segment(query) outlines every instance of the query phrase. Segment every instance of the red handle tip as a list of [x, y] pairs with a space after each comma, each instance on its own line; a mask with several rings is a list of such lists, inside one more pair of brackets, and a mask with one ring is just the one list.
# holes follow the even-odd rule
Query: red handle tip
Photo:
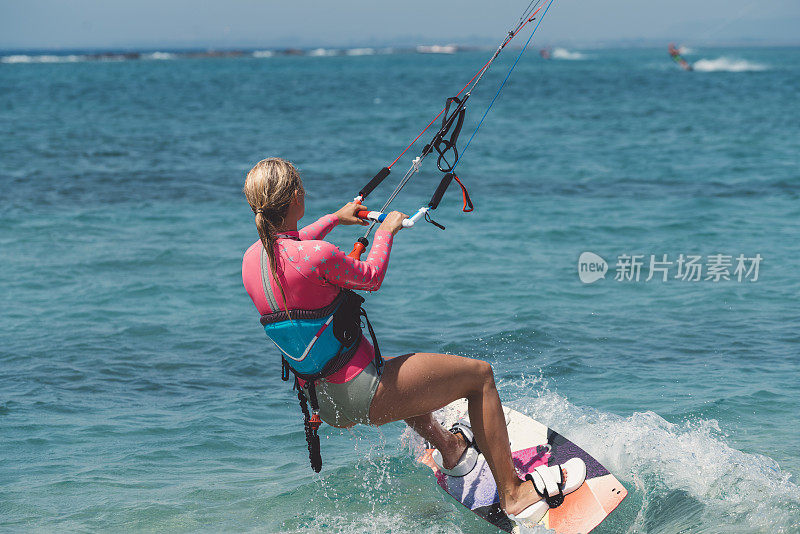
[[359, 259], [365, 250], [365, 247], [361, 242], [355, 243], [352, 251], [347, 255], [351, 258], [355, 259]]

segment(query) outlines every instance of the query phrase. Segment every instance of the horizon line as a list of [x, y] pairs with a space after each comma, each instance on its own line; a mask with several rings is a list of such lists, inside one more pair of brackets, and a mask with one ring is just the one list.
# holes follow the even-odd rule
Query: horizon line
[[[492, 48], [490, 45], [474, 44], [475, 45], [457, 44], [452, 42], [435, 44], [427, 42], [414, 44], [386, 44], [298, 46], [282, 45], [233, 45], [229, 44], [218, 46], [207, 44], [169, 44], [153, 45], [149, 44], [109, 46], [84, 46], [35, 47], [31, 48], [0, 46], [0, 55], [31, 52], [38, 53], [67, 54], [71, 52], [86, 52], [98, 54], [109, 53], [151, 53], [156, 52], [201, 53], [209, 52], [230, 53], [240, 52], [245, 53], [264, 51], [283, 53], [295, 51], [308, 52], [320, 50], [333, 51], [342, 51], [366, 49], [416, 52], [421, 48], [453, 48], [459, 52]], [[764, 39], [722, 40], [715, 41], [693, 42], [689, 40], [673, 39], [635, 38], [637, 39], [601, 40], [590, 42], [574, 42], [567, 40], [538, 45], [537, 48], [567, 47], [585, 49], [633, 49], [660, 48], [671, 42], [684, 44], [691, 43], [687, 46], [704, 46], [724, 48], [746, 47], [773, 48], [793, 48], [800, 47], [800, 41], [772, 41]]]

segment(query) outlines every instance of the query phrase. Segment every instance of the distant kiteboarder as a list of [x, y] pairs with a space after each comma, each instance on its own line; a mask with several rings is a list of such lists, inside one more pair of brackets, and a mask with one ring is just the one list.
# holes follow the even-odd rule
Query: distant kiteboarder
[[668, 50], [670, 55], [673, 61], [686, 71], [692, 71], [693, 67], [681, 56], [680, 49], [676, 47], [674, 43], [669, 43]]
[[540, 49], [539, 53], [541, 57], [542, 58], [546, 60], [552, 59], [551, 58], [551, 48], [549, 47], [545, 47]]

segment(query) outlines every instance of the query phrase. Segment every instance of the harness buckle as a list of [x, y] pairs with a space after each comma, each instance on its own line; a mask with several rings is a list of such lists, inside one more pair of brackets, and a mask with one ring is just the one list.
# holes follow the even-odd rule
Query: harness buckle
[[318, 410], [313, 410], [310, 419], [309, 417], [308, 425], [314, 429], [314, 432], [318, 430], [322, 423], [322, 421], [318, 413]]

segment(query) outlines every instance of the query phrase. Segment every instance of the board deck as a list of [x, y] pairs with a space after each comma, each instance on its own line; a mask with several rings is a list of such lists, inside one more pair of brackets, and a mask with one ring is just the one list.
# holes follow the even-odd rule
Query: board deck
[[[602, 522], [619, 504], [627, 496], [627, 491], [621, 483], [597, 461], [580, 448], [559, 434], [540, 423], [510, 408], [504, 407], [508, 428], [513, 460], [518, 473], [522, 476], [540, 465], [559, 465], [576, 456], [586, 463], [587, 475], [584, 484], [576, 491], [566, 496], [562, 505], [547, 512], [540, 524], [561, 534], [586, 534]], [[515, 532], [515, 525], [500, 508], [496, 484], [484, 457], [480, 455], [476, 467], [464, 477], [450, 477], [439, 470], [432, 459], [433, 449], [427, 449], [417, 460], [431, 468], [439, 485], [449, 494], [469, 509], [498, 528], [507, 532]], [[434, 414], [447, 429], [467, 415], [467, 401], [461, 398]]]

